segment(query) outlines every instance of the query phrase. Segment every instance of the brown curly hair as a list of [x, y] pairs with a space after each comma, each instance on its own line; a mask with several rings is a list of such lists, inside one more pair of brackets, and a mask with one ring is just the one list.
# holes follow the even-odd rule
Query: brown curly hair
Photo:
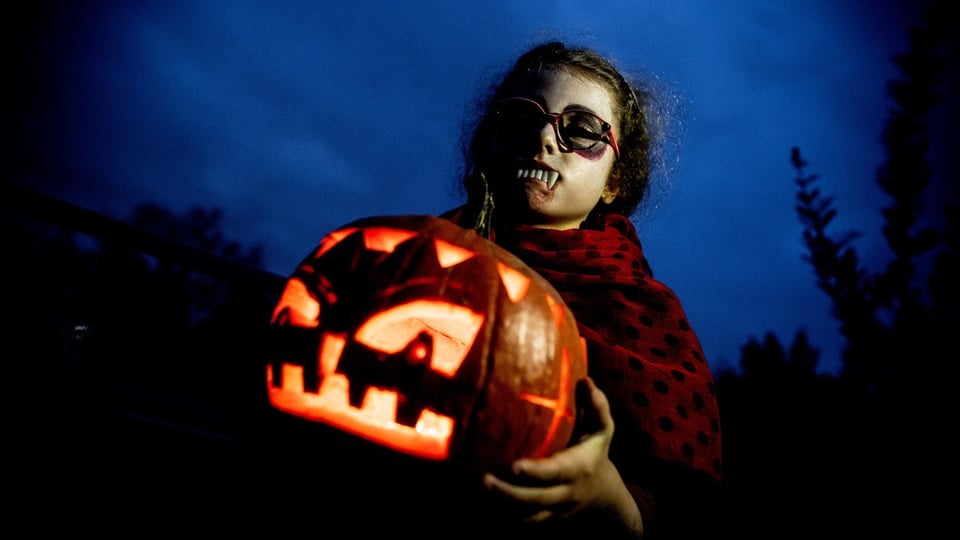
[[523, 54], [492, 89], [479, 105], [476, 124], [472, 134], [462, 147], [464, 163], [461, 188], [465, 191], [467, 198], [461, 223], [468, 223], [479, 230], [488, 228], [496, 205], [487, 185], [485, 172], [490, 166], [488, 152], [494, 132], [495, 117], [492, 104], [508, 96], [528, 73], [546, 69], [565, 69], [599, 82], [609, 90], [615, 101], [613, 109], [618, 121], [620, 131], [617, 135], [620, 151], [619, 159], [614, 162], [610, 177], [610, 187], [618, 195], [610, 204], [600, 201], [585, 223], [585, 227], [600, 223], [603, 215], [613, 212], [631, 217], [649, 189], [655, 143], [660, 133], [659, 114], [653, 106], [655, 101], [652, 87], [629, 81], [608, 59], [592, 49], [584, 47], [571, 47], [560, 41], [550, 41], [535, 46]]

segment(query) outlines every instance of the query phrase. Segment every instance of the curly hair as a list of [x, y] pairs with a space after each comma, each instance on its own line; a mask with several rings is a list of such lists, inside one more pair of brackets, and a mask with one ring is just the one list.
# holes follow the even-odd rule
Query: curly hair
[[553, 69], [566, 70], [595, 81], [607, 88], [614, 100], [613, 108], [619, 124], [618, 140], [621, 156], [614, 162], [610, 177], [610, 187], [617, 197], [609, 204], [600, 201], [586, 221], [586, 225], [599, 223], [603, 215], [613, 212], [631, 216], [647, 193], [650, 185], [653, 165], [658, 163], [659, 141], [662, 136], [665, 123], [652, 82], [631, 81], [609, 60], [592, 49], [584, 47], [571, 47], [560, 41], [549, 41], [535, 46], [520, 56], [513, 65], [488, 92], [488, 96], [479, 104], [471, 137], [466, 131], [462, 146], [463, 160], [462, 189], [466, 194], [464, 222], [479, 223], [491, 220], [495, 202], [486, 183], [485, 171], [491, 166], [488, 154], [495, 128], [492, 104], [511, 95], [514, 89], [529, 73]]

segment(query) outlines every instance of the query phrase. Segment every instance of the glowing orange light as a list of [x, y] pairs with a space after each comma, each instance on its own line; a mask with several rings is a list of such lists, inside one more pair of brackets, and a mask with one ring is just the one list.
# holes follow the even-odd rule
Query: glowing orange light
[[449, 378], [457, 372], [474, 342], [485, 319], [483, 314], [477, 313], [467, 307], [440, 301], [418, 300], [383, 311], [372, 316], [357, 330], [355, 338], [358, 342], [378, 350], [394, 354], [406, 347], [420, 331], [428, 331], [434, 338], [434, 352], [431, 363], [430, 369]]
[[568, 349], [563, 349], [560, 367], [560, 382], [558, 395], [555, 399], [523, 393], [518, 396], [522, 399], [553, 410], [553, 415], [547, 433], [541, 445], [535, 453], [533, 457], [541, 457], [545, 455], [553, 444], [562, 421], [573, 418], [572, 401], [570, 394], [567, 390], [570, 386], [570, 355]]
[[444, 268], [448, 268], [461, 263], [470, 258], [476, 256], [476, 252], [450, 243], [440, 239], [435, 239], [434, 243], [440, 265]]
[[[273, 387], [272, 371], [267, 373], [271, 401], [278, 409], [310, 419], [322, 421], [396, 449], [434, 459], [444, 459], [447, 455], [454, 427], [453, 419], [426, 409], [422, 411], [414, 427], [397, 423], [397, 391], [372, 387], [365, 391], [362, 405], [358, 408], [350, 405], [349, 396], [350, 381], [343, 375], [336, 372], [347, 338], [339, 334], [324, 333], [319, 354], [319, 368], [322, 378], [317, 394], [305, 392], [303, 385], [303, 367], [284, 364], [281, 388]], [[423, 331], [429, 332], [433, 339], [433, 357], [427, 358], [430, 348], [421, 343], [415, 343], [407, 353], [415, 362], [430, 360], [430, 369], [449, 378], [453, 376], [462, 364], [484, 321], [484, 316], [461, 306], [438, 301], [419, 300], [385, 310], [370, 317], [356, 332], [355, 341], [378, 351], [395, 354], [403, 350]]]
[[516, 303], [523, 299], [530, 285], [530, 279], [521, 272], [498, 261], [497, 265], [500, 277], [507, 291], [509, 297], [512, 302]]
[[334, 231], [323, 238], [314, 256], [315, 258], [319, 258], [345, 238], [349, 236], [358, 230], [357, 228], [347, 228], [335, 231]]
[[387, 252], [393, 252], [397, 245], [416, 236], [419, 234], [415, 231], [381, 227], [371, 227], [363, 230], [365, 248], [372, 250]]
[[449, 445], [453, 434], [454, 420], [426, 409], [422, 411], [413, 427], [395, 423], [397, 392], [371, 388], [366, 392], [361, 408], [355, 408], [349, 405], [348, 389], [349, 383], [343, 375], [335, 374], [324, 378], [319, 394], [303, 392], [303, 367], [283, 364], [283, 385], [278, 388], [273, 385], [273, 375], [271, 367], [267, 367], [268, 391], [271, 404], [279, 410], [312, 420], [324, 422], [343, 430], [379, 443], [396, 450], [429, 459], [446, 459], [449, 454]]
[[301, 280], [292, 277], [287, 283], [279, 301], [273, 312], [273, 318], [275, 322], [282, 311], [286, 310], [290, 319], [289, 324], [302, 327], [316, 327], [319, 323], [320, 305], [310, 294]]

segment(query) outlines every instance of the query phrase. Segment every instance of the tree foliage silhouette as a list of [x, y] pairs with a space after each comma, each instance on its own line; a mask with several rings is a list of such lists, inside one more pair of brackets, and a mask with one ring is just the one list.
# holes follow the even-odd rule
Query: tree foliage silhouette
[[945, 473], [943, 449], [952, 447], [949, 434], [952, 392], [948, 386], [960, 310], [957, 233], [960, 216], [958, 201], [948, 198], [933, 200], [939, 207], [930, 210], [926, 191], [934, 180], [929, 153], [931, 133], [927, 124], [944, 95], [944, 75], [958, 73], [956, 21], [943, 1], [930, 2], [919, 26], [908, 28], [909, 50], [892, 58], [903, 77], [886, 85], [893, 106], [880, 137], [886, 158], [876, 171], [876, 182], [891, 201], [881, 210], [883, 235], [893, 257], [881, 270], [864, 266], [854, 245], [861, 232], [831, 230], [838, 213], [833, 197], [824, 195], [799, 148], [792, 148], [790, 158], [796, 173], [796, 214], [803, 227], [804, 259], [813, 268], [817, 285], [831, 300], [831, 315], [838, 320], [844, 341], [842, 370], [836, 377], [813, 374], [818, 353], [801, 330], [787, 353], [772, 332], [761, 343], [751, 338], [742, 349], [741, 375], [721, 371], [717, 382], [724, 425], [727, 532], [750, 537], [799, 537], [829, 533], [828, 537], [923, 536], [937, 530], [947, 512], [946, 502], [926, 487]]
[[[951, 329], [957, 328], [957, 296], [955, 282], [957, 264], [956, 247], [957, 201], [942, 201], [945, 231], [921, 222], [925, 209], [923, 195], [932, 178], [928, 159], [929, 137], [926, 120], [940, 97], [937, 93], [939, 79], [949, 66], [943, 53], [952, 42], [946, 15], [937, 11], [939, 4], [926, 14], [924, 26], [909, 29], [910, 51], [894, 57], [894, 62], [906, 78], [891, 81], [886, 87], [894, 105], [881, 136], [887, 160], [877, 169], [876, 182], [892, 201], [883, 210], [883, 235], [894, 256], [882, 271], [873, 272], [861, 266], [853, 242], [859, 235], [858, 231], [833, 235], [827, 230], [837, 214], [832, 198], [823, 195], [815, 186], [819, 176], [806, 173], [807, 164], [796, 147], [791, 150], [791, 161], [797, 173], [796, 212], [804, 227], [803, 237], [808, 253], [805, 258], [815, 270], [818, 287], [830, 297], [833, 315], [840, 323], [840, 331], [846, 339], [842, 375], [866, 392], [901, 392], [906, 384], [917, 384], [913, 377], [920, 370], [908, 359], [933, 359], [948, 349]], [[935, 251], [932, 266], [924, 261]], [[931, 266], [926, 274], [919, 270]]]

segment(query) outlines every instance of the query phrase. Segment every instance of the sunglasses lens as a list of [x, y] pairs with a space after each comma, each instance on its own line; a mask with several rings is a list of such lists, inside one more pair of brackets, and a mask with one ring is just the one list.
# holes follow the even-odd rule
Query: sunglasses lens
[[[600, 118], [586, 111], [567, 111], [560, 114], [555, 124], [560, 141], [563, 145], [573, 150], [582, 150], [591, 148], [601, 141], [608, 127]], [[497, 109], [499, 128], [509, 136], [517, 136], [542, 129], [544, 124], [553, 120], [539, 105], [534, 102], [521, 99], [507, 99], [500, 102]]]
[[559, 125], [560, 137], [566, 145], [573, 149], [588, 149], [600, 141], [604, 133], [604, 123], [597, 117], [589, 113], [577, 111], [569, 111], [561, 115]]

